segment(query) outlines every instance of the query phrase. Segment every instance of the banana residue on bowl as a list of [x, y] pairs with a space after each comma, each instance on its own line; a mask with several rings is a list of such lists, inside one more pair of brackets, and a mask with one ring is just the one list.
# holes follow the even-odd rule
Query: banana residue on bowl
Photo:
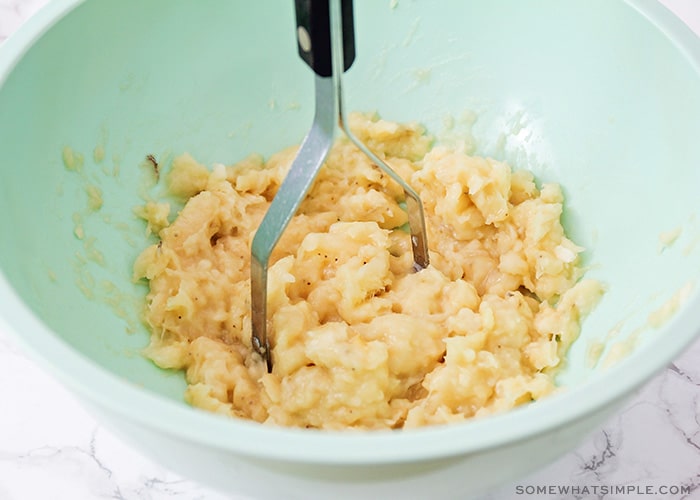
[[327, 429], [361, 428], [368, 429], [404, 428], [458, 421], [504, 411], [553, 392], [554, 376], [569, 346], [579, 334], [581, 321], [604, 292], [600, 282], [584, 279], [578, 256], [582, 249], [567, 238], [561, 223], [563, 196], [558, 184], [536, 186], [532, 173], [437, 144], [417, 124], [402, 125], [355, 113], [351, 123], [358, 136], [419, 192], [426, 212], [431, 266], [414, 273], [402, 190], [344, 138], [337, 141], [313, 187], [272, 254], [268, 290], [268, 321], [274, 367], [270, 375], [251, 347], [249, 263], [251, 240], [295, 155], [296, 148], [285, 149], [266, 160], [254, 155], [233, 166], [215, 165], [212, 172], [187, 155], [175, 159], [167, 178], [170, 193], [188, 201], [172, 223], [168, 203], [149, 203], [138, 211], [161, 240], [145, 249], [134, 265], [134, 278], [147, 280], [149, 287], [145, 317], [153, 333], [146, 354], [161, 368], [185, 370], [188, 387], [184, 398], [192, 405], [224, 414], [278, 425]]

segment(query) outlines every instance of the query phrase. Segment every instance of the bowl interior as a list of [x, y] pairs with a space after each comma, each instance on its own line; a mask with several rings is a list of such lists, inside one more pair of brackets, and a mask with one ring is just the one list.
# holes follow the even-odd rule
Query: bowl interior
[[[145, 287], [131, 282], [131, 265], [147, 241], [144, 227], [132, 209], [159, 192], [141, 163], [152, 153], [165, 169], [173, 156], [187, 151], [204, 163], [232, 163], [255, 151], [267, 155], [301, 140], [313, 114], [312, 74], [296, 55], [293, 4], [286, 0], [259, 2], [187, 2], [123, 0], [119, 2], [86, 1], [46, 32], [15, 66], [0, 89], [0, 234], [0, 270], [19, 296], [53, 332], [79, 352], [118, 376], [181, 403], [184, 386], [182, 375], [159, 370], [139, 354], [149, 337], [138, 317]], [[560, 181], [567, 197], [565, 223], [575, 241], [588, 249], [589, 276], [604, 280], [609, 291], [586, 323], [559, 379], [575, 387], [600, 374], [602, 363], [591, 363], [589, 347], [597, 341], [609, 346], [630, 336], [638, 339], [638, 351], [673, 338], [674, 318], [657, 327], [648, 317], [700, 274], [700, 222], [696, 217], [700, 172], [695, 145], [700, 134], [700, 75], [689, 54], [629, 4], [604, 0], [516, 2], [501, 0], [486, 2], [442, 1], [437, 4], [402, 0], [395, 2], [355, 1], [358, 58], [345, 79], [349, 110], [376, 111], [387, 120], [423, 122], [436, 135], [473, 134], [478, 152], [533, 170], [541, 181]]]

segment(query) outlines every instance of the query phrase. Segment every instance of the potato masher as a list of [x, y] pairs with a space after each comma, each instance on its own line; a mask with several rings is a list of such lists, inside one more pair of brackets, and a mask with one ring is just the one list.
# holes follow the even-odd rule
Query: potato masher
[[253, 239], [251, 251], [251, 290], [252, 346], [266, 363], [269, 373], [272, 369], [272, 357], [267, 331], [267, 279], [269, 260], [272, 251], [312, 185], [332, 145], [337, 125], [352, 142], [380, 168], [404, 189], [415, 269], [419, 270], [427, 267], [429, 263], [426, 229], [422, 203], [417, 193], [381, 159], [368, 148], [351, 132], [344, 110], [342, 87], [342, 73], [352, 65], [355, 57], [354, 28], [352, 0], [295, 0], [298, 50], [301, 57], [315, 73], [315, 113], [312, 125], [302, 144], [287, 174], [262, 221]]

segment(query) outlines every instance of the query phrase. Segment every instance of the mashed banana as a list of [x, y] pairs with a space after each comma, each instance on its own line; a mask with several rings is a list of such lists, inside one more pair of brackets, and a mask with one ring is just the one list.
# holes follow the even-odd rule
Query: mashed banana
[[561, 224], [562, 192], [555, 183], [537, 188], [531, 173], [441, 146], [435, 146], [421, 128], [358, 115], [352, 117], [355, 133], [418, 191], [426, 209], [431, 265], [418, 273], [412, 271], [412, 255], [402, 202], [403, 191], [345, 139], [338, 140], [312, 189], [273, 253], [269, 275], [268, 313], [274, 370], [270, 375], [251, 347], [249, 258], [252, 238], [294, 157], [296, 147], [277, 153], [266, 162], [256, 155], [232, 166], [216, 165], [211, 173], [187, 155], [176, 159], [168, 178], [170, 192], [188, 200], [182, 212], [168, 225], [168, 206], [152, 203], [139, 211], [162, 241], [145, 249], [135, 263], [134, 278], [149, 280], [146, 319], [153, 332], [147, 354], [159, 367], [185, 370], [188, 385], [185, 398], [192, 405], [228, 415], [279, 425], [328, 429], [413, 427], [457, 421], [503, 411], [546, 395], [554, 390], [553, 374], [580, 330], [580, 322], [603, 293], [599, 282], [581, 279], [578, 255], [582, 249], [567, 239]]

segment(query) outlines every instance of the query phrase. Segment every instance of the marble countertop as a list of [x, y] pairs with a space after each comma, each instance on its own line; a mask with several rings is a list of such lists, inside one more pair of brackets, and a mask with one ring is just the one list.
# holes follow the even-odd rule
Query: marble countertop
[[[0, 500], [53, 499], [105, 499], [148, 500], [171, 499], [242, 500], [209, 489], [177, 475], [154, 463], [120, 441], [84, 411], [71, 394], [23, 354], [4, 331], [0, 330], [0, 391], [3, 403], [0, 407]], [[581, 446], [547, 467], [512, 484], [504, 485], [481, 500], [495, 500], [525, 498], [621, 498], [594, 492], [594, 486], [613, 485], [630, 485], [652, 493], [644, 498], [700, 499], [700, 340], [636, 394], [626, 407], [586, 439]], [[48, 0], [0, 0], [0, 43], [9, 36]], [[661, 0], [693, 29], [700, 35], [700, 0]], [[518, 494], [529, 485], [563, 485], [580, 486], [579, 494], [545, 496]], [[630, 494], [623, 498], [636, 498], [639, 494]]]

